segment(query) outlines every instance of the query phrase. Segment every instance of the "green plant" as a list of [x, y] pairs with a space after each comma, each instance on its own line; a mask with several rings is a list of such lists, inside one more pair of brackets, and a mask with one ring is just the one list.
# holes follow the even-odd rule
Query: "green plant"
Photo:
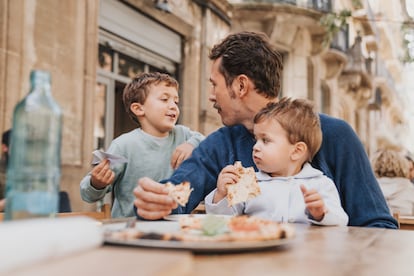
[[363, 8], [363, 6], [360, 0], [352, 0], [352, 4], [355, 9], [359, 9]]
[[346, 10], [342, 10], [338, 13], [329, 13], [322, 16], [320, 20], [320, 24], [325, 28], [325, 35], [323, 41], [323, 45], [325, 46], [329, 45], [332, 40], [338, 32], [340, 30], [346, 25], [347, 18], [351, 16], [351, 11], [344, 9]]

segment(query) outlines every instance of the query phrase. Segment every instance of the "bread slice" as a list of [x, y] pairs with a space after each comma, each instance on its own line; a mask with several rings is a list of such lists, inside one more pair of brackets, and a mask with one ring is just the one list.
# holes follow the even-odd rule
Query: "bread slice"
[[172, 197], [179, 205], [184, 207], [187, 203], [189, 199], [189, 197], [193, 189], [192, 187], [191, 189], [190, 183], [186, 181], [182, 182], [182, 183], [175, 185], [169, 182], [165, 184], [169, 191], [168, 195]]
[[234, 184], [226, 184], [227, 190], [227, 197], [230, 207], [238, 203], [245, 202], [252, 198], [257, 197], [260, 193], [260, 188], [258, 184], [255, 172], [253, 167], [243, 168], [241, 161], [236, 161], [234, 165], [236, 168], [240, 178], [238, 182]]

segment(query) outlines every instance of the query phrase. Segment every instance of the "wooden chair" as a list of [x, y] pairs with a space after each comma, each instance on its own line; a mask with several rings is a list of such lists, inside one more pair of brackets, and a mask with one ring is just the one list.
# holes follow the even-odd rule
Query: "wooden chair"
[[398, 221], [399, 228], [402, 230], [414, 230], [414, 216], [410, 216], [402, 215], [398, 214], [393, 214], [394, 218]]
[[[91, 211], [71, 212], [59, 213], [58, 212], [57, 217], [66, 217], [81, 216], [85, 216], [90, 217], [97, 220], [103, 220], [110, 219], [111, 217], [111, 209], [109, 204], [105, 204], [101, 207], [101, 211]], [[2, 221], [4, 217], [4, 213], [0, 213], [0, 221]]]
[[392, 213], [393, 217], [397, 222], [398, 227], [400, 230], [400, 216], [399, 212], [396, 212]]
[[59, 217], [63, 217], [82, 216], [86, 216], [99, 220], [111, 219], [111, 209], [109, 204], [104, 204], [101, 208], [101, 210], [99, 211], [92, 211], [72, 212], [58, 213], [57, 216]]
[[202, 202], [190, 213], [195, 214], [204, 214], [206, 213], [205, 206], [203, 202]]

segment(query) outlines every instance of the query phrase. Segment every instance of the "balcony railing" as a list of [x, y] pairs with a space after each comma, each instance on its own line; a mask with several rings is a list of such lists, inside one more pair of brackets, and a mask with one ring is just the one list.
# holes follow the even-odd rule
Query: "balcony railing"
[[342, 52], [346, 52], [346, 51], [349, 47], [349, 39], [348, 37], [349, 27], [350, 26], [346, 25], [341, 29], [340, 29], [336, 35], [333, 38], [330, 45], [331, 48], [342, 51]]
[[245, 3], [267, 3], [284, 4], [288, 4], [300, 7], [303, 7], [316, 10], [325, 12], [329, 12], [332, 11], [332, 0], [243, 0], [240, 2]]

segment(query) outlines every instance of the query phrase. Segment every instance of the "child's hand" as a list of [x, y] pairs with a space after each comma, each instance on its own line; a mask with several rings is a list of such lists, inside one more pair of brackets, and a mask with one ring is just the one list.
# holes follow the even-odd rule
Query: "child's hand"
[[217, 189], [213, 199], [213, 203], [217, 203], [227, 195], [227, 189], [226, 184], [235, 184], [239, 179], [240, 178], [234, 165], [227, 165], [227, 166], [223, 168], [218, 177], [217, 182]]
[[321, 221], [323, 218], [326, 212], [326, 210], [323, 199], [317, 191], [313, 189], [311, 190], [307, 190], [305, 186], [301, 185], [300, 187], [303, 194], [306, 207], [312, 217], [315, 221]]
[[115, 176], [115, 174], [110, 168], [110, 163], [108, 159], [104, 159], [96, 166], [95, 166], [91, 172], [91, 185], [97, 189], [102, 189], [107, 186], [111, 184], [114, 180]]
[[192, 144], [188, 143], [184, 143], [180, 145], [176, 147], [176, 148], [172, 155], [171, 160], [171, 166], [173, 169], [177, 169], [183, 161], [190, 157], [194, 147]]

